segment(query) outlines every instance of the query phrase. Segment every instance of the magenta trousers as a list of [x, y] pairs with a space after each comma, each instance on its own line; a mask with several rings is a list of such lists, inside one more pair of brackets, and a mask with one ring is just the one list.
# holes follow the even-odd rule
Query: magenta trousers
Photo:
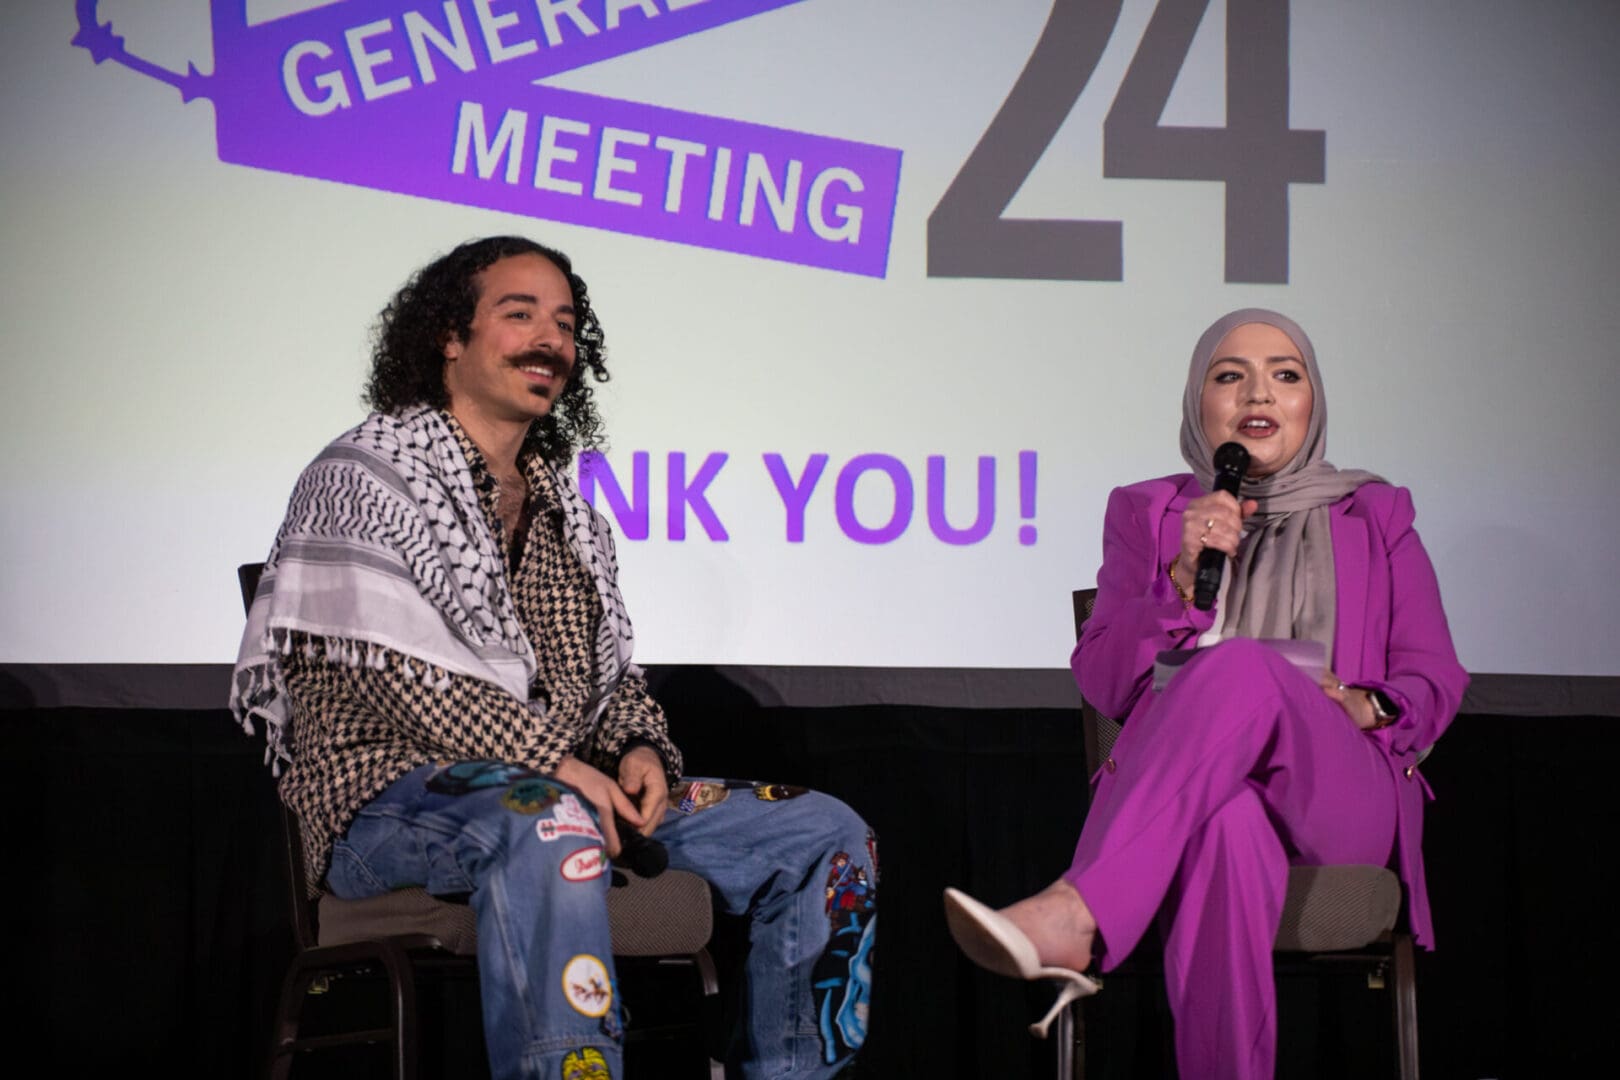
[[1165, 944], [1164, 971], [1174, 1022], [1178, 1066], [1182, 1078], [1270, 1078], [1275, 1062], [1276, 1016], [1272, 956], [1290, 864], [1388, 864], [1395, 838], [1397, 803], [1394, 775], [1383, 753], [1314, 682], [1265, 645], [1235, 638], [1208, 649], [1187, 663], [1152, 705], [1126, 724], [1103, 770], [1069, 870], [1064, 876], [1083, 896], [1100, 926], [1098, 954], [1106, 971], [1130, 953], [1157, 914]]

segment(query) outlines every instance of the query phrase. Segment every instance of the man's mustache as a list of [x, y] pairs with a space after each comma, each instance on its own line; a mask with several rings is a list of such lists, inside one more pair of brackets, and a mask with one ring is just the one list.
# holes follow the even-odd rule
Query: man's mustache
[[566, 378], [571, 378], [575, 365], [570, 361], [554, 353], [538, 350], [531, 350], [511, 357], [511, 362], [516, 366], [545, 366], [559, 372]]

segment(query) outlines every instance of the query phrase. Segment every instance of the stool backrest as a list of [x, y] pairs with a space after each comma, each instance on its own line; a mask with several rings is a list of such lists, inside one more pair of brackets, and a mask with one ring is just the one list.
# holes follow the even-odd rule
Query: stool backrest
[[[299, 949], [310, 949], [316, 947], [318, 935], [317, 901], [308, 898], [301, 841], [297, 819], [284, 803], [279, 807], [283, 824], [290, 891], [289, 901], [293, 917], [293, 927]], [[236, 570], [245, 613], [251, 608], [265, 566], [263, 562], [241, 564]]]
[[[1110, 755], [1112, 747], [1121, 730], [1121, 723], [1103, 715], [1082, 699], [1082, 728], [1087, 761], [1088, 775], [1094, 775]], [[1074, 590], [1072, 596], [1077, 642], [1093, 610], [1097, 592], [1095, 588]]]

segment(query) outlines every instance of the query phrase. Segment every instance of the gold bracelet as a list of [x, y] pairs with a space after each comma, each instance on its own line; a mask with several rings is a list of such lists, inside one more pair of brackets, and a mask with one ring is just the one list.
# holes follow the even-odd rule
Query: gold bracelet
[[1167, 570], [1170, 581], [1178, 596], [1183, 602], [1185, 607], [1190, 608], [1193, 604], [1194, 598], [1185, 591], [1177, 580], [1175, 573], [1175, 566], [1178, 557], [1173, 557], [1167, 565]]

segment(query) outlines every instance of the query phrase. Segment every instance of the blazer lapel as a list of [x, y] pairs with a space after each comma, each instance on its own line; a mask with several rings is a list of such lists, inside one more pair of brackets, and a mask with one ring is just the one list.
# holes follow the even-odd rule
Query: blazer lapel
[[1347, 681], [1362, 677], [1362, 657], [1367, 611], [1367, 527], [1361, 519], [1347, 512], [1354, 501], [1353, 497], [1332, 506], [1330, 515], [1336, 583], [1335, 596], [1335, 635], [1332, 664], [1339, 677]]

